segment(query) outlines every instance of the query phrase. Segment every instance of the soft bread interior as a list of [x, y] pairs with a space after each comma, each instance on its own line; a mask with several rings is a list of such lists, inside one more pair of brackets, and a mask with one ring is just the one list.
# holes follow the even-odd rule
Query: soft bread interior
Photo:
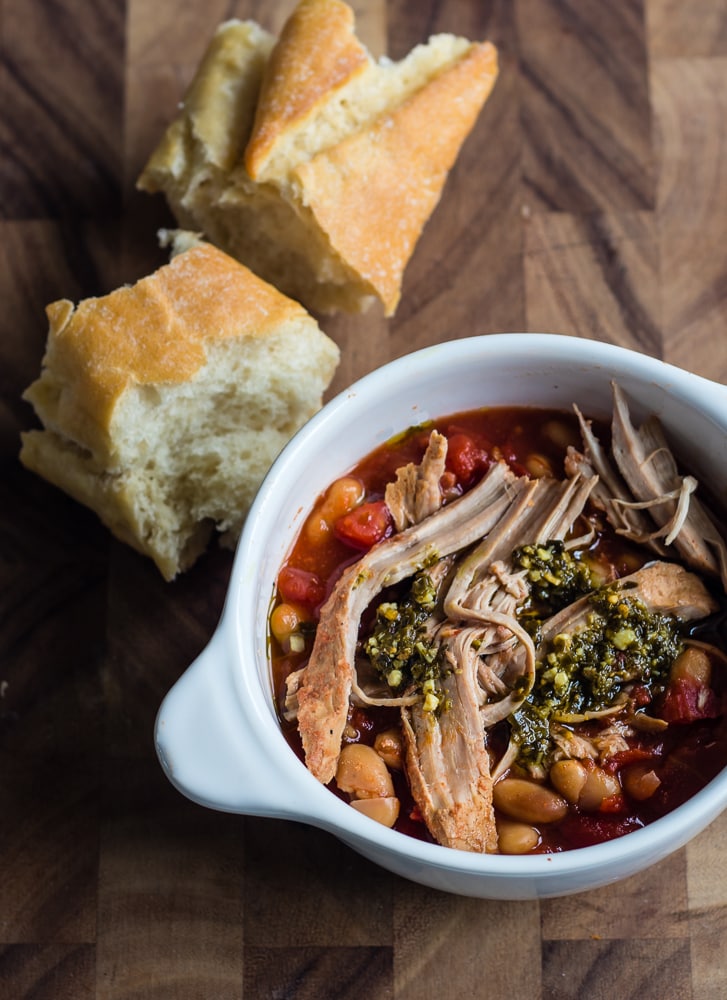
[[[292, 309], [270, 329], [235, 336], [234, 330], [209, 337], [203, 344], [203, 360], [190, 377], [159, 381], [127, 377], [109, 409], [107, 423], [99, 419], [100, 407], [93, 411], [93, 385], [70, 382], [62, 337], [71, 317], [56, 331], [52, 328], [41, 377], [24, 393], [41, 418], [45, 428], [23, 434], [22, 463], [94, 510], [118, 537], [154, 559], [167, 580], [189, 567], [203, 550], [214, 530], [230, 543], [236, 539], [258, 487], [279, 451], [318, 407], [338, 361], [338, 349], [299, 306], [291, 302]], [[85, 357], [88, 365], [103, 364], [105, 330], [95, 336], [96, 357]], [[244, 269], [231, 260], [230, 280], [246, 281]], [[117, 335], [134, 337], [133, 326]]]

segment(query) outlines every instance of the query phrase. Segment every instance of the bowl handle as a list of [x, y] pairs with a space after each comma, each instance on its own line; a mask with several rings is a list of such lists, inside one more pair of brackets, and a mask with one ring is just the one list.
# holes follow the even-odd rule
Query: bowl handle
[[254, 720], [248, 718], [233, 676], [233, 668], [224, 628], [218, 628], [209, 644], [166, 695], [158, 712], [155, 728], [155, 746], [163, 769], [174, 786], [191, 800], [217, 810], [254, 815], [284, 817], [296, 808], [290, 803], [286, 804], [279, 774], [256, 742]]

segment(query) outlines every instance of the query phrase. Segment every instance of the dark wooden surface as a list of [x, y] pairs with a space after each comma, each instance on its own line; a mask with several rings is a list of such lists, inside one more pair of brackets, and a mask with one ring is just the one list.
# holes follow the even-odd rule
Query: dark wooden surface
[[[727, 817], [648, 873], [591, 894], [537, 904], [475, 901], [420, 888], [377, 869], [321, 832], [293, 824], [217, 814], [190, 804], [168, 786], [152, 751], [153, 721], [162, 696], [210, 638], [222, 605], [232, 557], [215, 550], [181, 580], [166, 585], [152, 565], [108, 537], [92, 515], [18, 466], [18, 434], [34, 420], [19, 394], [38, 372], [46, 334], [44, 304], [60, 296], [79, 299], [136, 279], [161, 261], [153, 233], [168, 217], [162, 201], [135, 193], [132, 183], [179, 100], [214, 26], [230, 16], [251, 17], [276, 31], [293, 6], [291, 0], [2, 0], [0, 305], [0, 998], [212, 1000], [216, 998], [548, 998], [714, 1000], [727, 996]], [[357, 2], [361, 34], [375, 52], [399, 56], [437, 30], [493, 39], [501, 49], [501, 76], [409, 266], [400, 311], [388, 322], [377, 313], [323, 323], [344, 352], [332, 392], [390, 358], [439, 340], [498, 331], [545, 330], [632, 346], [723, 382], [727, 378], [727, 5], [724, 0], [416, 0]]]

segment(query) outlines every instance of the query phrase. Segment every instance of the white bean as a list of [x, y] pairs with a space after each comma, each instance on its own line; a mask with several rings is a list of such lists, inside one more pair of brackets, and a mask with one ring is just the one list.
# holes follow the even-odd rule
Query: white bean
[[[287, 603], [283, 603], [276, 606], [271, 615], [270, 624], [271, 632], [282, 648], [285, 653], [292, 652], [302, 652], [305, 645], [305, 641], [300, 629], [301, 624], [305, 621], [307, 616], [296, 606]], [[296, 639], [301, 648], [295, 649]]]
[[385, 763], [372, 747], [358, 743], [345, 745], [339, 757], [336, 775], [336, 782], [340, 790], [352, 795], [356, 799], [388, 798], [394, 795], [393, 783]]
[[388, 767], [397, 770], [403, 770], [403, 751], [401, 733], [400, 729], [391, 729], [378, 733], [374, 742], [374, 749], [384, 761]]
[[544, 424], [542, 430], [546, 437], [564, 450], [570, 445], [578, 446], [580, 442], [580, 437], [577, 430], [564, 421], [551, 419]]
[[528, 853], [538, 846], [540, 839], [539, 831], [531, 825], [502, 818], [498, 818], [497, 822], [498, 846], [501, 853], [516, 855]]
[[575, 759], [564, 759], [553, 764], [549, 773], [550, 780], [558, 792], [564, 796], [572, 805], [577, 803], [586, 782], [587, 774], [586, 769], [580, 761]]
[[493, 799], [496, 808], [510, 818], [527, 823], [536, 824], [554, 822], [564, 818], [568, 810], [568, 805], [565, 799], [546, 786], [526, 779], [514, 778], [504, 778], [495, 784], [493, 791]]
[[349, 804], [355, 809], [387, 827], [392, 828], [398, 817], [400, 805], [398, 798], [390, 796], [377, 798], [355, 799]]
[[365, 489], [361, 480], [352, 476], [346, 476], [334, 481], [331, 485], [323, 498], [316, 506], [307, 519], [304, 529], [307, 539], [314, 544], [321, 544], [330, 533], [333, 525], [338, 518], [354, 509], [363, 501], [365, 494]]
[[617, 776], [608, 773], [598, 766], [588, 770], [585, 783], [578, 800], [579, 807], [587, 811], [597, 810], [605, 800], [619, 794], [622, 790]]
[[661, 780], [654, 769], [646, 762], [637, 762], [623, 769], [621, 773], [624, 789], [630, 797], [638, 801], [643, 801], [651, 797], [661, 785]]
[[709, 687], [711, 682], [711, 662], [705, 651], [694, 647], [687, 647], [677, 658], [671, 668], [670, 676], [671, 680], [684, 680], [693, 681], [704, 687]]
[[541, 478], [550, 477], [554, 474], [552, 464], [548, 457], [539, 453], [534, 453], [528, 454], [524, 464], [529, 474], [534, 478]]

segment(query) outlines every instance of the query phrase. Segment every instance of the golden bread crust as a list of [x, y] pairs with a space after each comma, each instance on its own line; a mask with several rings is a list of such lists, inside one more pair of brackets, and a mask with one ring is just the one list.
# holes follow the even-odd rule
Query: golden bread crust
[[192, 565], [216, 528], [223, 541], [235, 541], [257, 489], [277, 454], [320, 405], [341, 353], [302, 306], [277, 291], [220, 250], [197, 241], [194, 233], [162, 234], [177, 252], [170, 263], [134, 285], [77, 305], [63, 299], [48, 305], [49, 335], [41, 375], [23, 394], [35, 409], [44, 428], [23, 433], [20, 462], [94, 510], [116, 536], [153, 559], [167, 580]]
[[377, 297], [391, 316], [399, 300], [404, 271], [423, 228], [439, 200], [448, 172], [497, 78], [497, 52], [493, 45], [442, 34], [415, 48], [401, 62], [374, 61], [353, 34], [353, 11], [341, 0], [301, 0], [270, 53], [258, 84], [259, 62], [251, 45], [250, 29], [232, 21], [222, 25], [189, 90], [181, 115], [171, 124], [138, 182], [148, 191], [164, 191], [180, 225], [205, 232], [208, 238], [304, 305], [319, 312], [364, 311]]
[[105, 297], [81, 301], [75, 310], [65, 299], [47, 306], [50, 327], [48, 345], [55, 381], [62, 379], [65, 395], [74, 401], [61, 416], [50, 412], [43, 395], [42, 378], [27, 390], [25, 397], [35, 404], [41, 418], [52, 424], [63, 424], [65, 433], [92, 451], [99, 450], [98, 433], [104, 440], [111, 428], [115, 407], [120, 397], [131, 385], [144, 386], [179, 383], [191, 379], [206, 361], [206, 349], [210, 342], [243, 337], [261, 338], [288, 320], [309, 318], [302, 307], [273, 288], [231, 257], [209, 244], [200, 244], [175, 257], [171, 262], [132, 286], [120, 288]]
[[245, 153], [245, 166], [251, 178], [258, 178], [271, 154], [278, 139], [307, 119], [338, 90], [370, 64], [370, 56], [355, 36], [353, 10], [340, 0], [302, 0], [286, 23], [265, 70], [256, 112], [255, 122]]
[[169, 126], [138, 179], [137, 187], [152, 193], [163, 189], [166, 177], [179, 179], [188, 171], [195, 153], [203, 152], [204, 164], [211, 164], [223, 171], [230, 171], [241, 159], [252, 128], [262, 79], [275, 39], [254, 22], [231, 20], [220, 25], [211, 40], [184, 98], [182, 113]]
[[448, 174], [497, 77], [497, 52], [490, 43], [473, 44], [458, 62], [446, 69], [392, 112], [379, 117], [369, 128], [354, 133], [296, 168], [308, 207], [338, 253], [375, 288], [388, 316], [393, 314], [399, 301], [403, 273], [424, 226], [438, 202]]
[[[257, 96], [269, 55], [275, 43], [274, 37], [252, 22], [230, 21], [218, 29], [205, 55], [202, 72], [198, 72], [185, 100], [189, 104], [195, 137], [205, 147], [209, 161], [228, 171], [239, 161], [252, 126], [254, 107], [247, 98], [240, 100], [241, 95]], [[218, 115], [198, 115], [196, 109], [209, 107], [211, 101], [229, 105], [230, 110]]]

